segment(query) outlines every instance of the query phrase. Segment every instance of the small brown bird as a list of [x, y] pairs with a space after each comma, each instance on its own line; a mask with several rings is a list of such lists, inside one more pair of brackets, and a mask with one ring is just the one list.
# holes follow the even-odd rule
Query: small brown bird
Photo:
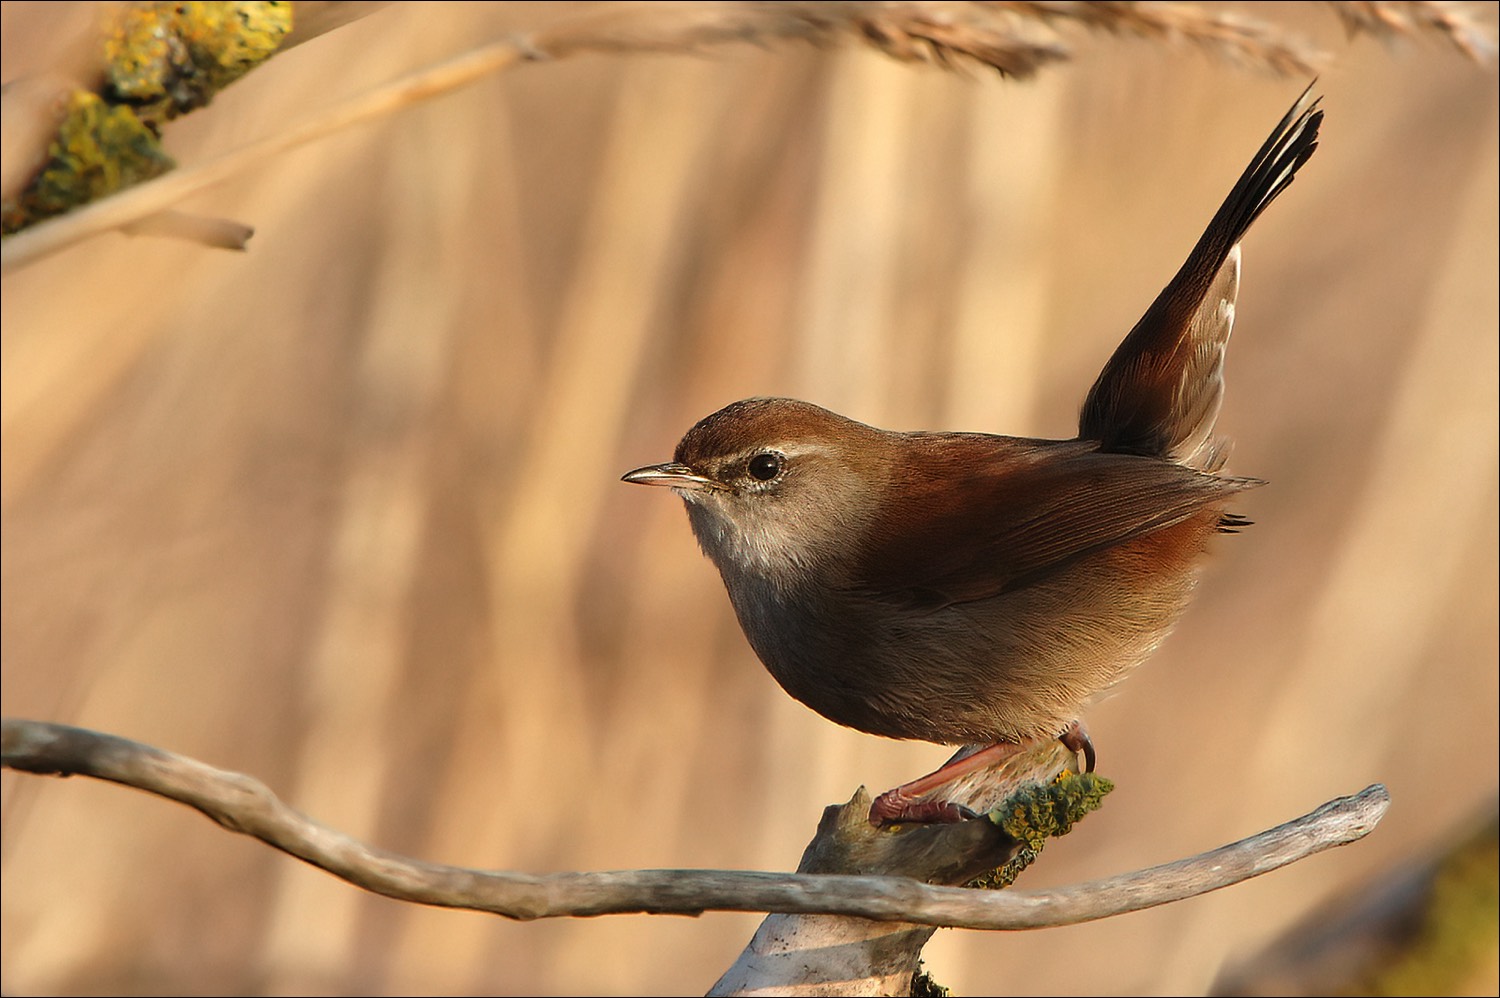
[[629, 471], [626, 482], [670, 487], [684, 499], [697, 541], [719, 570], [743, 630], [762, 663], [789, 694], [836, 723], [891, 738], [989, 746], [876, 799], [871, 822], [954, 821], [971, 815], [964, 807], [916, 798], [1030, 740], [1060, 738], [1094, 765], [1094, 749], [1078, 719], [1082, 708], [1157, 649], [1190, 599], [1197, 564], [1211, 537], [1247, 523], [1227, 509], [1239, 493], [1261, 482], [1218, 474], [1227, 455], [1212, 433], [1223, 393], [1222, 368], [1234, 315], [1242, 236], [1314, 152], [1323, 115], [1309, 88], [1276, 127], [1233, 188], [1184, 264], [1117, 348], [1083, 402], [1077, 439], [1049, 440], [954, 432], [894, 432], [871, 427], [802, 401], [764, 397], [735, 402], [695, 424], [677, 446], [673, 462]]

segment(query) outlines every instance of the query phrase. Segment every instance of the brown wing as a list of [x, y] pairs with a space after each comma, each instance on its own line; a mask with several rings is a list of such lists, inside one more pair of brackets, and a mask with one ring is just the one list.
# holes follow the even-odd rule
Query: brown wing
[[1212, 475], [1158, 459], [1099, 451], [1097, 442], [1028, 440], [980, 435], [912, 436], [909, 457], [892, 472], [898, 485], [887, 493], [896, 497], [881, 510], [882, 522], [895, 527], [857, 550], [850, 566], [849, 588], [909, 607], [930, 609], [992, 597], [1033, 584], [1089, 554], [1172, 525], [1206, 509], [1223, 506], [1229, 497], [1260, 482]]

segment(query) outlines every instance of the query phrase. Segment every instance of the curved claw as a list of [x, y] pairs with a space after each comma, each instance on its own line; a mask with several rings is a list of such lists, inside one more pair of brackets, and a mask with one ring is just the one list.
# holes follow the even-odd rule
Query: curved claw
[[1058, 736], [1058, 740], [1066, 747], [1075, 753], [1083, 753], [1085, 764], [1084, 773], [1092, 773], [1095, 769], [1097, 757], [1095, 749], [1086, 727], [1081, 721], [1075, 719], [1065, 731]]

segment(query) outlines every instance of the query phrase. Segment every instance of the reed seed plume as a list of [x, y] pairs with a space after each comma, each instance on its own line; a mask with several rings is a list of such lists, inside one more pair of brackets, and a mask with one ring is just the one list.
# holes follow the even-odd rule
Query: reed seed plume
[[1466, 57], [1478, 63], [1488, 63], [1495, 57], [1496, 46], [1492, 31], [1477, 19], [1474, 5], [1438, 0], [1349, 0], [1331, 5], [1351, 36], [1364, 33], [1389, 41], [1397, 37], [1435, 34], [1445, 38]]
[[[765, 45], [792, 38], [826, 46], [846, 41], [869, 45], [893, 58], [956, 70], [989, 69], [1008, 77], [1031, 78], [1044, 66], [1074, 58], [1067, 35], [1078, 28], [1170, 45], [1190, 44], [1219, 59], [1285, 76], [1312, 76], [1327, 68], [1328, 57], [1316, 44], [1273, 21], [1184, 3], [1080, 2], [1073, 0], [951, 0], [944, 2], [829, 2], [818, 0], [784, 2], [746, 0], [735, 2], [613, 4], [527, 38], [531, 50], [538, 58], [561, 58], [581, 52], [699, 51], [731, 41]], [[1467, 6], [1440, 0], [1362, 0], [1330, 4], [1351, 34], [1365, 33], [1386, 39], [1425, 34], [1440, 34], [1476, 63], [1489, 61], [1495, 48], [1491, 33]]]
[[763, 45], [791, 38], [826, 45], [848, 40], [869, 45], [898, 60], [927, 63], [946, 69], [989, 69], [1008, 77], [1029, 78], [1044, 66], [1074, 57], [1063, 33], [1074, 26], [1166, 42], [1188, 41], [1234, 61], [1286, 75], [1313, 75], [1325, 58], [1313, 45], [1267, 23], [1230, 13], [1205, 11], [1193, 5], [1049, 2], [976, 2], [740, 2], [621, 5], [558, 26], [531, 38], [537, 54], [558, 58], [581, 51], [694, 51], [733, 40]]

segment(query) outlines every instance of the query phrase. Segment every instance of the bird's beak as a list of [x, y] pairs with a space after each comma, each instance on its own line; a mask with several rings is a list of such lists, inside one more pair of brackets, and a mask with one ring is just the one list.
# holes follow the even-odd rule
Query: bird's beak
[[713, 480], [700, 475], [684, 464], [674, 462], [638, 468], [622, 476], [622, 481], [635, 484], [669, 487], [680, 490], [699, 492], [715, 488], [716, 484]]

